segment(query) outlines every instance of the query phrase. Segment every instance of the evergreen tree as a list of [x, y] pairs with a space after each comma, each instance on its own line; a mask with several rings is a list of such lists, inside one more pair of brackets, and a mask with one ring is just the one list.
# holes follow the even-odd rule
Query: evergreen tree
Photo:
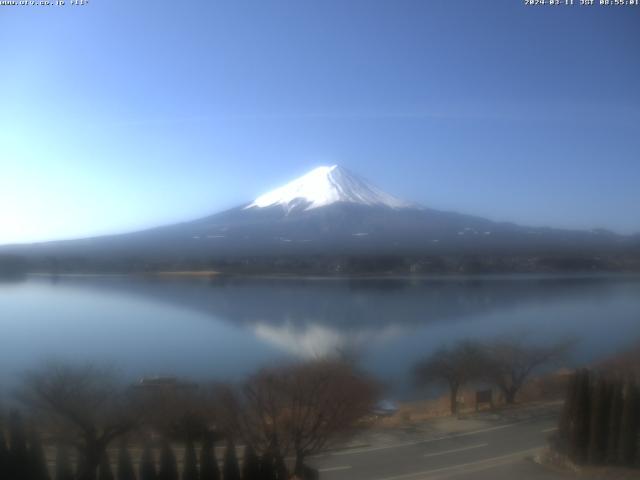
[[125, 443], [123, 441], [120, 446], [118, 453], [117, 472], [117, 480], [136, 480], [135, 472], [130, 454], [127, 448]]
[[76, 466], [76, 472], [75, 477], [79, 480], [85, 480], [88, 478], [92, 478], [95, 480], [95, 471], [91, 472], [87, 460], [86, 456], [86, 452], [79, 448], [76, 448], [76, 459], [77, 457]]
[[619, 459], [618, 451], [620, 435], [621, 422], [623, 406], [623, 386], [621, 381], [616, 379], [613, 383], [611, 389], [611, 398], [609, 412], [607, 443], [607, 449], [606, 462], [610, 464], [616, 464]]
[[569, 457], [578, 464], [584, 464], [587, 459], [589, 440], [590, 400], [590, 378], [588, 370], [581, 370], [578, 375], [576, 390], [577, 388], [575, 406], [570, 427]]
[[50, 478], [45, 455], [39, 436], [35, 430], [30, 430], [29, 454], [29, 458], [30, 480], [49, 480]]
[[223, 471], [223, 480], [240, 480], [241, 477], [237, 458], [234, 444], [230, 440], [227, 444], [224, 458]]
[[559, 447], [561, 451], [567, 453], [571, 437], [571, 433], [573, 421], [575, 414], [575, 408], [577, 397], [577, 387], [579, 374], [576, 372], [569, 377], [566, 396], [559, 422], [558, 431]]
[[260, 480], [276, 480], [274, 461], [273, 457], [268, 450], [261, 456], [259, 465], [260, 471]]
[[196, 452], [192, 441], [188, 440], [185, 447], [185, 452], [183, 462], [183, 480], [199, 480]]
[[8, 466], [9, 458], [9, 453], [2, 428], [0, 427], [0, 478], [9, 478]]
[[114, 477], [109, 456], [106, 450], [102, 456], [99, 467], [98, 472], [98, 480], [114, 480]]
[[28, 480], [30, 473], [29, 465], [30, 461], [22, 417], [17, 411], [12, 411], [9, 417], [9, 434], [10, 438], [9, 457], [9, 477], [13, 480]]
[[172, 448], [168, 441], [164, 441], [161, 449], [160, 466], [158, 480], [178, 480], [179, 477], [176, 458]]
[[144, 447], [141, 457], [139, 467], [139, 480], [157, 480], [156, 468], [154, 455], [151, 447], [149, 443], [147, 442]]
[[202, 444], [200, 458], [200, 480], [220, 480], [220, 474], [215, 453], [215, 447], [212, 441], [208, 437]]
[[630, 381], [624, 386], [622, 415], [621, 424], [619, 446], [619, 460], [622, 465], [629, 467], [634, 467], [637, 454], [639, 417], [638, 406], [638, 393], [636, 385]]
[[245, 449], [244, 454], [242, 474], [242, 480], [261, 480], [260, 460], [251, 445], [248, 445]]
[[279, 455], [274, 457], [274, 468], [275, 476], [276, 480], [289, 480], [289, 475], [283, 457]]
[[74, 476], [67, 448], [62, 445], [58, 445], [56, 450], [55, 467], [55, 480], [74, 480]]
[[319, 480], [319, 472], [318, 470], [303, 464], [298, 467], [298, 471], [296, 474], [296, 478], [299, 478], [303, 480]]
[[598, 465], [604, 462], [606, 454], [606, 445], [608, 418], [609, 411], [610, 391], [609, 384], [603, 376], [599, 376], [592, 390], [592, 395], [590, 425], [588, 455], [589, 463]]

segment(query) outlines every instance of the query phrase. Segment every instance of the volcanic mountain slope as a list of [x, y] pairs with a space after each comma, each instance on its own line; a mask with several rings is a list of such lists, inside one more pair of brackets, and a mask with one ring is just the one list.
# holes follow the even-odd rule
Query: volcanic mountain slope
[[435, 210], [404, 201], [383, 191], [341, 166], [318, 167], [303, 176], [244, 205], [197, 220], [133, 233], [76, 240], [0, 248], [1, 251], [41, 257], [104, 257], [160, 259], [167, 260], [179, 258], [218, 258], [244, 256], [329, 254], [333, 255], [356, 254], [432, 255], [451, 254], [510, 254], [556, 252], [596, 252], [626, 249], [639, 243], [637, 237], [627, 237], [600, 230], [582, 231], [524, 227], [508, 223], [500, 223], [473, 216]]

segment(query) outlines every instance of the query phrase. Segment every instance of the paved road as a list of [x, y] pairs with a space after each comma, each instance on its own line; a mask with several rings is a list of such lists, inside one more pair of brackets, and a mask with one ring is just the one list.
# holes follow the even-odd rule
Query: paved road
[[482, 429], [449, 435], [443, 437], [422, 439], [390, 445], [373, 446], [340, 451], [316, 457], [310, 463], [321, 470], [321, 480], [414, 480], [457, 479], [480, 480], [484, 479], [553, 480], [567, 478], [548, 471], [527, 460], [547, 444], [547, 438], [554, 429], [556, 422], [555, 416], [547, 417], [490, 426]]

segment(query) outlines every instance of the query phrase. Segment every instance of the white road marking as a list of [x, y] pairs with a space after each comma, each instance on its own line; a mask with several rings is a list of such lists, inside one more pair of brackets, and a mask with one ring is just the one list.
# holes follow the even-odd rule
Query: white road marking
[[[540, 446], [533, 448], [520, 451], [509, 454], [477, 461], [429, 470], [396, 476], [382, 478], [377, 480], [402, 480], [416, 478], [421, 478], [425, 479], [430, 478], [443, 478], [442, 476], [436, 477], [425, 477], [428, 476], [450, 473], [449, 476], [462, 473], [466, 473], [499, 466], [517, 461], [524, 455], [534, 453], [544, 447]], [[459, 472], [454, 472], [457, 470], [463, 470]]]
[[322, 473], [323, 472], [327, 472], [338, 471], [347, 470], [352, 468], [352, 466], [337, 466], [335, 467], [331, 467], [319, 469], [318, 471]]
[[551, 427], [553, 428], [549, 428], [541, 430], [541, 433], [547, 433], [555, 431], [559, 428], [556, 427]]
[[475, 445], [464, 447], [438, 452], [425, 454], [424, 457], [433, 457], [443, 455], [460, 452], [468, 450], [486, 447], [488, 446], [488, 443], [484, 443], [482, 444]]
[[445, 440], [459, 438], [503, 429], [530, 422], [530, 420], [525, 420], [523, 421], [472, 431], [438, 437], [437, 438], [425, 439], [417, 441], [393, 444], [384, 446], [363, 448], [359, 449], [345, 450], [328, 454], [331, 456], [341, 456], [383, 450], [430, 443]]
[[493, 469], [512, 464], [523, 460], [523, 454], [534, 454], [540, 451], [544, 447], [540, 447], [527, 451], [519, 452], [516, 454], [510, 455], [506, 455], [490, 461], [479, 461], [476, 465], [472, 464], [466, 466], [465, 469], [454, 470], [450, 472], [444, 472], [438, 475], [428, 477], [428, 479], [422, 479], [425, 480], [445, 480], [450, 479], [464, 475], [468, 477], [469, 473], [474, 474], [479, 472]]

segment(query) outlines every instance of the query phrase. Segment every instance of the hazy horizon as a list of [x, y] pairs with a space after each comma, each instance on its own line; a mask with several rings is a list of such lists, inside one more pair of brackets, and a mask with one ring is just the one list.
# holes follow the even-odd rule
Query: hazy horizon
[[[180, 219], [173, 222], [167, 222], [155, 225], [146, 225], [136, 228], [135, 227], [127, 230], [117, 231], [113, 231], [105, 233], [99, 233], [92, 235], [88, 235], [73, 237], [58, 238], [21, 242], [8, 243], [4, 244], [0, 243], [0, 246], [6, 245], [30, 244], [45, 243], [53, 241], [76, 240], [104, 236], [124, 234], [151, 229], [177, 223], [187, 222], [198, 219], [211, 214], [220, 213], [226, 209], [213, 212], [205, 213], [197, 217]], [[254, 198], [229, 207], [230, 208], [238, 208], [249, 204]], [[539, 227], [543, 227], [562, 228], [562, 225], [554, 227], [550, 225], [524, 225], [522, 226]], [[614, 232], [617, 233], [633, 235], [640, 234], [640, 228], [636, 231], [627, 232]], [[507, 219], [498, 219], [487, 217], [488, 220], [511, 222]], [[431, 207], [414, 202], [413, 207], [422, 207], [431, 208]], [[275, 186], [275, 189], [282, 186], [289, 181], [283, 181], [282, 184]], [[442, 211], [452, 211], [452, 210], [444, 208]], [[263, 194], [272, 192], [263, 191]], [[466, 214], [467, 212], [454, 212]], [[595, 229], [599, 227], [592, 227]], [[342, 166], [337, 164], [337, 166]]]

